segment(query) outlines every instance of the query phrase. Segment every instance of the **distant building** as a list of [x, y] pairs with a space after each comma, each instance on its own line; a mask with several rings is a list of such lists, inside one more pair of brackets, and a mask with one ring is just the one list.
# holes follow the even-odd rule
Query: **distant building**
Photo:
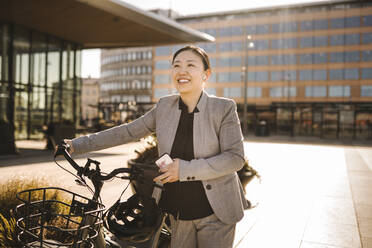
[[99, 79], [95, 78], [84, 78], [82, 82], [81, 97], [81, 116], [82, 120], [85, 125], [85, 126], [90, 127], [93, 125], [93, 120], [99, 118], [98, 103], [99, 105]]
[[[263, 125], [272, 134], [298, 136], [314, 136], [328, 138], [372, 140], [372, 3], [368, 1], [327, 1], [322, 3], [300, 4], [281, 7], [256, 9], [195, 15], [175, 18], [180, 23], [210, 34], [216, 38], [216, 43], [199, 43], [209, 54], [213, 72], [206, 89], [211, 94], [235, 99], [239, 105], [238, 108], [242, 123], [245, 98], [247, 102], [247, 117], [248, 133], [260, 135], [267, 131], [262, 131]], [[174, 92], [170, 77], [170, 55], [181, 46], [159, 46], [154, 48], [154, 65], [153, 100], [157, 101], [161, 96]]]

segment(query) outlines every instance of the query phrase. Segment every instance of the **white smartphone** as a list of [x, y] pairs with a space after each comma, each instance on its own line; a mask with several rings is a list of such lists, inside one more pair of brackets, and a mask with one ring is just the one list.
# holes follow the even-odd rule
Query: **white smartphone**
[[173, 163], [173, 161], [170, 156], [170, 155], [166, 153], [164, 154], [160, 157], [160, 158], [155, 161], [155, 162], [158, 167], [165, 166], [169, 164]]

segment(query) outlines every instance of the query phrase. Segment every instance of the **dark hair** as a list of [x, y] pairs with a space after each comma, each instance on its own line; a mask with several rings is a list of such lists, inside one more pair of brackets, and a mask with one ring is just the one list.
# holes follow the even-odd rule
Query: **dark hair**
[[206, 52], [202, 48], [195, 46], [191, 45], [187, 45], [187, 46], [181, 48], [174, 53], [172, 60], [172, 64], [173, 64], [175, 59], [181, 52], [190, 50], [191, 51], [200, 57], [203, 63], [204, 69], [205, 70], [211, 69], [210, 64], [209, 58]]

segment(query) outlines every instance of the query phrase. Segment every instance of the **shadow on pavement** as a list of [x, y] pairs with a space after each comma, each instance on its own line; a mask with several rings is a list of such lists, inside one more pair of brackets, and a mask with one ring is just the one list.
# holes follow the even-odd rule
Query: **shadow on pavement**
[[[45, 150], [26, 148], [18, 148], [19, 154], [5, 155], [0, 155], [0, 167], [25, 165], [26, 164], [42, 163], [47, 162], [54, 162], [53, 151], [49, 150]], [[85, 158], [92, 158], [106, 156], [118, 156], [129, 155], [125, 152], [119, 153], [109, 153], [93, 152], [91, 153], [87, 153], [73, 156], [74, 159]], [[61, 157], [56, 160], [65, 160]]]

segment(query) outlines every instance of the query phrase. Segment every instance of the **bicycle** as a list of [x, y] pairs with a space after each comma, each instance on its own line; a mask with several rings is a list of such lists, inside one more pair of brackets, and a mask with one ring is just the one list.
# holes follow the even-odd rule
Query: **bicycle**
[[[56, 157], [62, 154], [77, 173], [76, 183], [88, 187], [93, 194], [91, 199], [62, 188], [52, 187], [33, 189], [18, 192], [16, 196], [22, 203], [16, 207], [15, 212], [17, 221], [18, 235], [18, 240], [23, 247], [32, 248], [40, 247], [47, 248], [67, 247], [78, 248], [100, 248], [149, 247], [153, 248], [162, 247], [167, 247], [170, 241], [171, 230], [167, 225], [165, 220], [167, 215], [157, 206], [158, 199], [146, 196], [138, 191], [125, 202], [120, 202], [121, 195], [118, 201], [107, 211], [100, 198], [100, 193], [105, 181], [115, 178], [132, 181], [147, 182], [153, 184], [156, 195], [160, 196], [161, 187], [146, 178], [155, 176], [153, 171], [148, 171], [133, 165], [129, 168], [118, 168], [109, 173], [101, 172], [98, 161], [88, 158], [84, 167], [79, 166], [69, 155], [67, 143], [60, 144], [54, 156], [55, 163], [68, 172], [72, 173], [57, 163]], [[54, 197], [59, 192], [65, 195], [66, 200], [59, 200]], [[87, 185], [86, 178], [90, 180], [94, 187], [94, 191]], [[90, 167], [95, 164], [95, 168]], [[124, 176], [119, 174], [128, 174]]]

